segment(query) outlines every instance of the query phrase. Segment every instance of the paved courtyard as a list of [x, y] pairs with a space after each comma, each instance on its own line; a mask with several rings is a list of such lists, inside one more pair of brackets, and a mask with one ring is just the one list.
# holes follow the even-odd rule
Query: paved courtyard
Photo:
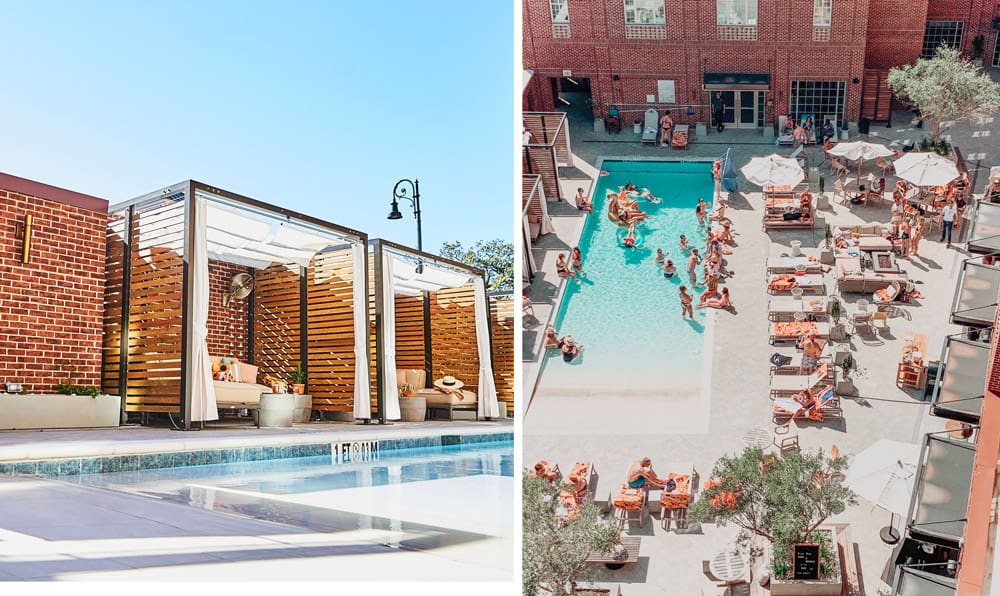
[[[718, 457], [743, 450], [745, 433], [756, 426], [772, 431], [768, 357], [775, 349], [769, 344], [765, 263], [767, 256], [787, 252], [792, 240], [801, 240], [803, 248], [820, 246], [824, 231], [779, 231], [766, 234], [761, 230], [762, 193], [740, 176], [739, 191], [729, 201], [727, 214], [733, 222], [737, 246], [726, 262], [735, 276], [727, 280], [736, 312], [712, 311], [707, 315], [714, 319], [711, 377], [703, 403], [674, 402], [668, 388], [644, 397], [596, 394], [587, 391], [551, 396], [534, 392], [539, 369], [564, 365], [558, 358], [545, 362], [540, 346], [541, 332], [569, 282], [555, 276], [555, 253], [577, 245], [585, 218], [563, 202], [549, 204], [556, 233], [543, 236], [535, 245], [534, 256], [541, 270], [529, 290], [536, 318], [525, 322], [523, 384], [528, 403], [524, 424], [524, 465], [545, 458], [567, 470], [576, 461], [594, 462], [600, 474], [598, 493], [604, 495], [622, 485], [629, 463], [647, 454], [660, 473], [692, 464], [704, 483]], [[961, 330], [947, 321], [962, 261], [969, 256], [960, 248], [946, 249], [933, 231], [927, 233], [918, 258], [898, 261], [924, 297], [893, 312], [888, 329], [851, 335], [850, 346], [860, 370], [853, 375], [859, 397], [842, 399], [843, 421], [801, 424], [801, 449], [829, 451], [834, 446], [850, 458], [881, 438], [920, 443], [923, 433], [942, 430], [944, 420], [930, 416], [921, 391], [899, 389], [895, 383], [896, 366], [907, 330], [929, 335], [928, 360], [938, 360], [946, 336]], [[686, 531], [662, 530], [656, 518], [629, 530], [629, 534], [643, 536], [639, 563], [617, 571], [600, 570], [601, 582], [620, 583], [625, 594], [697, 594], [712, 585], [702, 572], [702, 561], [732, 541], [738, 529], [698, 523]], [[725, 151], [727, 133], [708, 136], [714, 144], [695, 139], [689, 152], [644, 146], [628, 131], [616, 137], [592, 132], [592, 122], [571, 113], [571, 133], [579, 179], [564, 181], [567, 187], [587, 186], [598, 176], [590, 165], [600, 158], [718, 158]], [[829, 522], [849, 525], [858, 560], [856, 593], [875, 594], [886, 585], [893, 549], [879, 541], [878, 530], [889, 522], [889, 513], [863, 501]], [[889, 220], [889, 205], [848, 208], [836, 202], [819, 215], [834, 227]], [[758, 136], [735, 130], [729, 137], [740, 167], [753, 155], [790, 152]], [[856, 300], [871, 295], [845, 294], [848, 312], [854, 312]], [[833, 274], [826, 275], [826, 295], [837, 293]], [[818, 150], [809, 150], [812, 165], [823, 159]], [[830, 182], [828, 164], [818, 165]], [[913, 134], [902, 126], [892, 134]]]

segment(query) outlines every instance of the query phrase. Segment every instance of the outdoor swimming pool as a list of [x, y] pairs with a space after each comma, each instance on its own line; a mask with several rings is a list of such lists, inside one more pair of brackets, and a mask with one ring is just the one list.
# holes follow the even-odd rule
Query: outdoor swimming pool
[[[699, 384], [705, 344], [706, 311], [695, 308], [695, 321], [682, 320], [678, 291], [680, 284], [692, 289], [685, 271], [688, 255], [678, 247], [680, 233], [686, 235], [690, 244], [703, 252], [705, 232], [699, 230], [694, 210], [699, 196], [711, 203], [713, 188], [710, 162], [649, 162], [605, 161], [601, 167], [607, 174], [598, 178], [594, 191], [594, 212], [589, 215], [580, 239], [585, 275], [580, 281], [569, 280], [554, 323], [560, 337], [568, 333], [585, 346], [582, 356], [569, 365], [557, 356], [549, 356], [538, 388], [557, 385], [656, 387]], [[619, 226], [608, 219], [606, 194], [629, 181], [663, 199], [659, 205], [640, 200], [639, 206], [650, 217], [636, 228], [640, 242], [634, 250], [621, 246]], [[668, 280], [655, 263], [656, 248], [663, 248], [680, 272]], [[693, 289], [696, 304], [702, 288]]]
[[512, 550], [513, 508], [513, 443], [501, 442], [384, 451], [366, 461], [338, 463], [325, 456], [82, 475], [67, 479], [79, 483], [286, 526], [368, 549], [382, 547], [403, 552], [423, 553], [477, 570], [470, 575], [492, 579], [511, 574], [510, 565], [501, 566]]

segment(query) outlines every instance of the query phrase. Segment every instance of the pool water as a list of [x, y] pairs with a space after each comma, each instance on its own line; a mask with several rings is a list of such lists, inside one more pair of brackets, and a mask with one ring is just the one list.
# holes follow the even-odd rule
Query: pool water
[[[605, 161], [602, 167], [607, 174], [598, 178], [594, 192], [594, 210], [588, 217], [580, 240], [585, 276], [578, 281], [569, 280], [555, 320], [555, 326], [560, 337], [568, 333], [585, 348], [582, 355], [572, 363], [564, 363], [558, 355], [549, 357], [540, 384], [567, 381], [567, 376], [592, 381], [612, 381], [635, 371], [696, 374], [702, 363], [706, 314], [704, 309], [695, 309], [695, 321], [682, 319], [678, 288], [684, 284], [697, 301], [703, 288], [692, 288], [686, 271], [689, 254], [679, 248], [679, 235], [685, 234], [690, 244], [704, 254], [704, 232], [698, 225], [694, 210], [700, 196], [711, 205], [713, 188], [710, 162], [647, 162]], [[650, 216], [636, 227], [637, 248], [624, 248], [619, 241], [625, 232], [607, 217], [607, 191], [623, 186], [627, 181], [650, 190], [662, 203], [655, 204], [639, 199], [639, 207]], [[666, 278], [655, 261], [656, 249], [661, 247], [679, 271], [673, 278]]]
[[136, 494], [203, 509], [284, 524], [316, 532], [363, 536], [358, 540], [413, 550], [429, 550], [458, 544], [497, 543], [497, 558], [509, 551], [513, 525], [513, 443], [506, 442], [383, 451], [369, 461], [338, 463], [325, 456], [81, 475], [76, 480], [83, 484]]

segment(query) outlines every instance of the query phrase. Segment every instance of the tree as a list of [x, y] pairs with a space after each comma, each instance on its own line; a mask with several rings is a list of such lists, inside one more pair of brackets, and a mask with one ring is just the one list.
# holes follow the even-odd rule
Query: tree
[[566, 521], [556, 520], [559, 488], [544, 479], [525, 476], [523, 482], [523, 499], [522, 522], [523, 528], [522, 571], [524, 596], [535, 596], [540, 593], [559, 594], [572, 594], [573, 585], [588, 578], [591, 565], [584, 560], [592, 550], [609, 552], [618, 540], [619, 532], [615, 521], [603, 519], [599, 510], [590, 499], [579, 508], [578, 515]]
[[857, 502], [853, 491], [843, 485], [843, 472], [847, 465], [845, 457], [829, 458], [819, 449], [814, 454], [791, 453], [783, 457], [765, 456], [761, 449], [748, 448], [736, 456], [725, 456], [716, 462], [712, 475], [712, 486], [702, 491], [696, 503], [691, 507], [690, 516], [700, 521], [714, 519], [721, 525], [733, 523], [751, 534], [763, 537], [772, 543], [776, 561], [790, 554], [791, 546], [802, 542], [830, 516], [844, 511], [847, 505], [853, 505]]
[[513, 245], [498, 239], [487, 241], [478, 241], [469, 249], [464, 248], [459, 241], [443, 243], [439, 252], [441, 256], [483, 269], [485, 273], [487, 290], [494, 292], [513, 292]]
[[929, 59], [918, 59], [916, 64], [889, 69], [888, 84], [896, 96], [912, 103], [919, 109], [922, 117], [930, 119], [932, 124], [932, 142], [938, 142], [942, 129], [942, 122], [969, 119], [981, 124], [984, 118], [1000, 108], [1000, 90], [990, 77], [969, 61], [961, 58], [958, 50], [942, 45], [937, 48], [933, 57]]

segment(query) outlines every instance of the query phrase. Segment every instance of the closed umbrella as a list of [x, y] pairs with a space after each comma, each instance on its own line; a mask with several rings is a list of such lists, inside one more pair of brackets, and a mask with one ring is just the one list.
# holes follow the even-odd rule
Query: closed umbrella
[[917, 463], [920, 452], [920, 446], [912, 443], [905, 443], [885, 439], [881, 439], [867, 449], [855, 456], [846, 475], [846, 483], [856, 494], [891, 513], [889, 526], [881, 530], [880, 535], [883, 541], [891, 544], [897, 542], [900, 536], [894, 525], [895, 514], [905, 515], [908, 511], [916, 475]]
[[912, 183], [917, 186], [929, 187], [945, 185], [957, 178], [959, 174], [956, 164], [948, 159], [935, 153], [911, 153], [906, 154], [895, 161], [894, 166], [897, 176]]
[[858, 161], [858, 180], [861, 181], [861, 169], [863, 161], [871, 160], [880, 157], [890, 157], [894, 152], [885, 145], [863, 141], [857, 141], [855, 142], [839, 143], [827, 151], [828, 154]]
[[804, 179], [804, 174], [801, 167], [795, 159], [775, 154], [769, 156], [752, 158], [748, 164], [742, 167], [741, 171], [750, 182], [759, 186], [785, 186], [792, 187]]

